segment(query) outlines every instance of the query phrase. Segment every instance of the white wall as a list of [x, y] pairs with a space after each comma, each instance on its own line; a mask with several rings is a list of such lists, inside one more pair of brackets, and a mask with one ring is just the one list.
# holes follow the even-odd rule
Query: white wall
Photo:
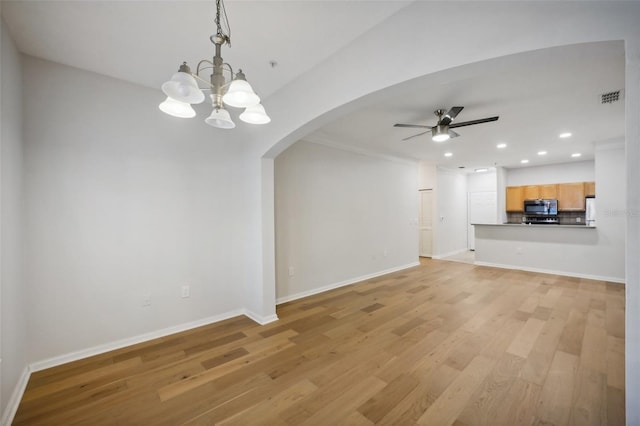
[[595, 174], [594, 161], [581, 161], [577, 162], [573, 162], [541, 166], [537, 166], [508, 169], [506, 186], [536, 185], [545, 184], [564, 183], [590, 181], [595, 181]]
[[418, 189], [421, 190], [430, 189], [432, 190], [436, 188], [437, 180], [437, 168], [434, 162], [427, 161], [419, 161], [418, 182]]
[[[390, 160], [343, 150], [301, 140], [290, 147], [275, 159], [276, 257], [277, 296], [279, 301], [288, 300], [387, 271], [416, 264], [418, 257], [418, 232], [415, 222], [418, 212], [417, 199], [418, 163]], [[294, 276], [289, 276], [289, 267], [294, 267]]]
[[640, 37], [626, 40], [625, 47], [626, 62], [625, 67], [625, 148], [626, 154], [625, 163], [627, 171], [626, 181], [627, 185], [626, 252], [626, 314], [625, 323], [626, 401], [627, 413], [626, 420], [628, 424], [640, 424], [640, 407], [637, 403], [640, 398], [640, 261], [640, 207], [640, 156], [640, 95]]
[[22, 108], [22, 82], [20, 57], [8, 32], [4, 23], [0, 21], [1, 41], [1, 98], [0, 121], [1, 134], [0, 145], [0, 172], [0, 234], [1, 238], [0, 253], [0, 380], [0, 422], [4, 422], [12, 414], [7, 412], [8, 405], [27, 366], [27, 305], [25, 297], [26, 290], [22, 271], [23, 263], [22, 239], [23, 235], [22, 210], [23, 192], [22, 163], [23, 159]]
[[434, 219], [435, 237], [435, 243], [434, 258], [440, 258], [467, 250], [467, 179], [465, 174], [453, 172], [438, 168], [437, 173], [436, 206], [436, 215]]
[[[189, 323], [222, 317], [243, 308], [242, 295], [247, 265], [244, 217], [242, 213], [245, 186], [243, 174], [250, 165], [243, 163], [242, 144], [229, 143], [223, 130], [211, 129], [200, 120], [180, 120], [161, 113], [155, 106], [164, 99], [161, 92], [45, 61], [25, 57], [25, 106], [27, 125], [25, 130], [26, 240], [30, 348], [28, 360], [34, 362]], [[191, 298], [180, 298], [182, 285], [190, 285]], [[151, 298], [151, 306], [143, 307], [142, 302], [147, 293]]]
[[624, 141], [622, 140], [610, 144], [596, 147], [595, 168], [596, 194], [596, 225], [599, 238], [598, 253], [584, 263], [595, 262], [608, 275], [625, 279], [625, 243], [626, 229], [625, 222], [627, 217], [626, 202], [626, 174]]
[[490, 172], [472, 173], [467, 174], [467, 192], [482, 192], [491, 191], [495, 192], [497, 189], [497, 176], [495, 171], [488, 171]]
[[601, 147], [596, 150], [595, 166], [595, 178], [597, 183], [596, 214], [596, 229], [588, 229], [577, 225], [571, 228], [557, 227], [524, 227], [519, 225], [500, 227], [476, 227], [476, 261], [481, 264], [504, 266], [555, 273], [621, 282], [625, 282], [625, 247], [626, 193], [624, 160], [625, 154], [621, 140], [617, 143]]

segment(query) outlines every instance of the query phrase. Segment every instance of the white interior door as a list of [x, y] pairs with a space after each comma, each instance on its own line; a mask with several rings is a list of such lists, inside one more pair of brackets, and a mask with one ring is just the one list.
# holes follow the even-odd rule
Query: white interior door
[[475, 250], [475, 242], [474, 227], [471, 223], [486, 224], [493, 224], [497, 223], [497, 192], [493, 191], [484, 191], [480, 192], [468, 192], [468, 250]]
[[419, 190], [419, 242], [420, 240], [419, 256], [424, 257], [431, 257], [433, 252], [433, 190]]

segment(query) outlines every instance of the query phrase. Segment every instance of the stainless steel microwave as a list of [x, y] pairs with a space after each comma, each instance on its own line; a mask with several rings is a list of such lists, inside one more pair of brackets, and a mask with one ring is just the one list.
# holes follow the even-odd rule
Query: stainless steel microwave
[[554, 216], [558, 214], [558, 199], [538, 199], [536, 200], [524, 200], [524, 211], [526, 215]]

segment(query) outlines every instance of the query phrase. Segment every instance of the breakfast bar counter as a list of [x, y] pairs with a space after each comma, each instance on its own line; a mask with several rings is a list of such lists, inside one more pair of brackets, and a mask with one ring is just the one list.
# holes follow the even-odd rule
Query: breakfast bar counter
[[596, 226], [576, 225], [546, 225], [505, 223], [507, 224], [474, 224], [475, 234], [475, 264], [533, 271], [621, 282], [621, 278], [608, 275], [602, 268], [602, 262], [597, 261], [602, 255], [603, 240]]
[[471, 225], [478, 226], [506, 227], [514, 227], [523, 228], [527, 227], [538, 228], [550, 228], [555, 229], [559, 228], [586, 229], [596, 229], [596, 226], [578, 225], [545, 224], [535, 224], [513, 223], [503, 223], [501, 224], [473, 224]]

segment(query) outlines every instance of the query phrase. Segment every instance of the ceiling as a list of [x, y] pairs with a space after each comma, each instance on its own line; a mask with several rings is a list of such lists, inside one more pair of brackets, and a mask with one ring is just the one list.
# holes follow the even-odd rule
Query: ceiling
[[[1, 13], [20, 51], [27, 54], [157, 89], [175, 73], [182, 61], [187, 61], [194, 71], [200, 59], [213, 59], [214, 47], [209, 38], [215, 31], [215, 0], [200, 1], [184, 0], [173, 1], [18, 0], [2, 0]], [[313, 67], [406, 5], [406, 1], [259, 1], [227, 0], [225, 4], [231, 30], [231, 47], [223, 46], [222, 57], [235, 68], [242, 68], [251, 84], [264, 99]], [[278, 65], [273, 69], [270, 61], [276, 61]]]
[[[624, 92], [617, 103], [601, 104], [601, 94], [624, 88], [624, 47], [622, 42], [600, 42], [554, 48], [519, 54], [468, 65], [429, 75], [396, 86], [375, 95], [375, 103], [343, 116], [308, 136], [309, 140], [394, 156], [433, 161], [445, 168], [463, 168], [467, 171], [493, 166], [520, 167], [593, 159], [595, 144], [624, 137]], [[454, 129], [461, 136], [442, 143], [432, 142], [430, 133], [404, 141], [406, 137], [421, 133], [420, 129], [392, 127], [396, 123], [435, 125], [438, 119], [433, 112], [439, 108], [447, 109], [453, 106], [465, 106], [453, 123], [495, 116], [500, 116], [499, 121]], [[562, 140], [558, 135], [565, 132], [573, 133], [571, 137]], [[505, 143], [507, 148], [497, 149], [499, 143]], [[524, 159], [530, 160], [526, 165], [520, 162]], [[571, 157], [575, 153], [580, 153], [581, 157]], [[546, 151], [546, 155], [537, 155], [541, 151]], [[449, 151], [450, 157], [443, 156]]]
[[[466, 171], [489, 166], [521, 167], [520, 159], [529, 159], [527, 166], [593, 159], [595, 143], [622, 137], [624, 133], [624, 100], [602, 106], [599, 94], [624, 88], [624, 47], [622, 42], [601, 42], [547, 49], [490, 60], [429, 75], [386, 89], [358, 102], [359, 107], [308, 135], [306, 139], [394, 157], [430, 160], [446, 168], [464, 167]], [[2, 16], [21, 51], [27, 54], [157, 89], [186, 60], [194, 69], [199, 59], [210, 58], [214, 51], [208, 37], [214, 32], [214, 1], [10, 1], [2, 0]], [[295, 80], [408, 4], [404, 1], [226, 1], [231, 26], [232, 48], [223, 48], [223, 58], [235, 67], [241, 67], [268, 107], [268, 97]], [[436, 124], [434, 109], [465, 106], [455, 121], [459, 122], [500, 115], [498, 122], [458, 128], [459, 137], [438, 145], [425, 135], [406, 141], [401, 139], [417, 133], [419, 129], [394, 128], [393, 123]], [[572, 138], [558, 139], [558, 133], [572, 131]], [[507, 143], [507, 149], [497, 150], [496, 143]], [[434, 36], [434, 51], [443, 48]], [[548, 151], [544, 157], [536, 154], [541, 150]], [[578, 159], [570, 156], [577, 152], [583, 154]], [[441, 54], [455, 55], [442, 49]]]

